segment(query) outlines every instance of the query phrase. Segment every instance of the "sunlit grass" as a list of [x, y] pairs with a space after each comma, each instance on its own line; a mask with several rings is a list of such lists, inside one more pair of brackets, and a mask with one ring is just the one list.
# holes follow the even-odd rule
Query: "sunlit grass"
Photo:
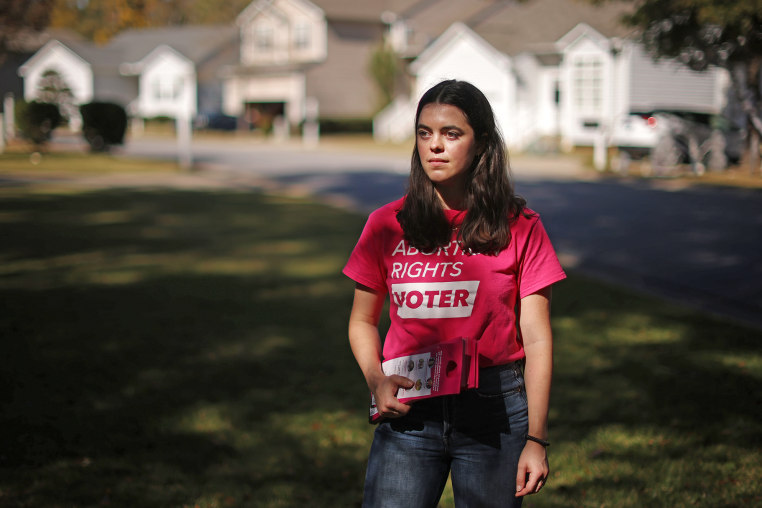
[[[347, 345], [346, 326], [353, 284], [338, 273], [362, 228], [364, 217], [304, 200], [246, 192], [81, 190], [31, 187], [0, 188], [0, 393], [3, 403], [0, 439], [0, 506], [237, 506], [359, 506], [372, 427], [367, 424], [368, 393]], [[751, 506], [762, 503], [762, 452], [762, 334], [573, 275], [554, 290], [556, 361], [551, 417], [551, 479], [543, 494], [526, 499], [528, 507]], [[454, 506], [448, 486], [440, 506]]]
[[33, 176], [50, 176], [65, 177], [69, 174], [93, 174], [145, 172], [155, 173], [160, 172], [177, 172], [182, 171], [176, 162], [168, 161], [151, 161], [148, 165], [146, 161], [119, 157], [106, 153], [68, 152], [34, 152], [25, 147], [23, 150], [7, 151], [0, 155], [0, 175], [11, 173]]

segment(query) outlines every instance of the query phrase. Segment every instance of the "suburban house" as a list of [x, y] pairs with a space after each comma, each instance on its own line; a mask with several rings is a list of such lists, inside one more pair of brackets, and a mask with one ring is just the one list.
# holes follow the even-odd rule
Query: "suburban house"
[[[477, 19], [494, 6], [494, 0], [383, 0], [379, 1], [361, 0], [256, 0], [241, 12], [234, 25], [214, 27], [180, 27], [126, 30], [102, 47], [81, 40], [53, 38], [18, 70], [24, 81], [24, 96], [28, 101], [38, 96], [42, 77], [52, 71], [59, 75], [72, 91], [74, 105], [98, 99], [123, 104], [132, 117], [138, 119], [159, 116], [207, 117], [224, 113], [238, 118], [241, 127], [267, 127], [277, 120], [284, 120], [292, 131], [307, 119], [319, 118], [322, 123], [358, 121], [366, 123], [383, 106], [381, 93], [370, 72], [370, 62], [373, 54], [388, 41], [402, 59], [411, 59], [455, 21]], [[402, 93], [409, 88], [409, 82], [401, 75], [398, 85]]]
[[82, 104], [93, 101], [115, 102], [125, 107], [132, 118], [177, 117], [194, 117], [198, 112], [211, 113], [221, 110], [221, 82], [217, 76], [219, 67], [237, 61], [237, 32], [230, 26], [207, 26], [130, 30], [120, 34], [103, 47], [76, 39], [54, 39], [49, 41], [18, 69], [24, 80], [24, 98], [29, 101], [39, 96], [43, 79], [53, 73], [57, 74], [70, 90], [73, 104]]
[[[653, 146], [657, 135], [639, 116], [661, 109], [719, 113], [725, 103], [726, 75], [721, 71], [693, 72], [676, 62], [653, 62], [620, 19], [630, 4], [607, 1], [596, 7], [588, 0], [533, 0], [525, 2], [485, 0], [355, 0], [255, 0], [228, 26], [187, 26], [124, 31], [102, 47], [77, 39], [53, 38], [19, 68], [27, 101], [39, 95], [41, 82], [55, 72], [69, 87], [74, 105], [100, 99], [124, 105], [133, 119], [163, 117], [206, 119], [221, 115], [235, 116], [239, 128], [279, 128], [282, 133], [294, 132], [306, 125], [373, 121], [374, 136], [381, 141], [403, 141], [412, 136], [415, 103], [426, 88], [445, 78], [467, 79], [483, 90], [491, 102], [506, 140], [511, 148], [528, 149], [544, 146]], [[381, 49], [394, 52], [402, 64], [395, 86], [395, 99], [383, 110], [382, 94], [369, 71], [373, 55]]]
[[[283, 116], [293, 129], [307, 118], [318, 117], [324, 122], [337, 121], [368, 120], [382, 107], [380, 90], [371, 75], [370, 64], [373, 55], [388, 39], [402, 58], [413, 56], [455, 21], [470, 17], [495, 3], [488, 0], [396, 0], [376, 1], [360, 0], [349, 2], [341, 0], [258, 0], [253, 2], [238, 16], [236, 23], [240, 31], [240, 62], [225, 71], [224, 110], [226, 114], [242, 117], [252, 124], [264, 118], [267, 122], [274, 116]], [[409, 84], [402, 78], [399, 89], [406, 90]]]
[[408, 97], [400, 97], [374, 119], [374, 132], [377, 139], [399, 141], [412, 135], [411, 124], [417, 99], [427, 89], [440, 80], [453, 78], [468, 80], [483, 90], [490, 100], [508, 145], [518, 149], [527, 149], [544, 142], [559, 143], [564, 148], [602, 144], [609, 146], [653, 146], [657, 140], [655, 130], [649, 128], [641, 116], [657, 110], [672, 110], [719, 114], [726, 103], [727, 74], [719, 69], [698, 73], [675, 61], [654, 62], [620, 21], [629, 5], [613, 2], [597, 6], [582, 0], [533, 0], [525, 3], [506, 2], [494, 7], [490, 15], [468, 22], [455, 22], [416, 57], [409, 67], [413, 85]]

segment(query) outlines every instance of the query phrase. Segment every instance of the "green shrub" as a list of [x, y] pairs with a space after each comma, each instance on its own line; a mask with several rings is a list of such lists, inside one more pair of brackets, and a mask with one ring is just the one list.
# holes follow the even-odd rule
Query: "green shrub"
[[22, 101], [18, 101], [15, 107], [16, 115], [16, 122], [22, 137], [31, 141], [36, 145], [42, 145], [51, 139], [53, 130], [61, 124], [62, 118], [59, 108], [56, 104], [34, 101], [30, 102]]
[[82, 129], [84, 138], [89, 144], [92, 151], [107, 151], [111, 146], [123, 144], [127, 125], [127, 115], [125, 109], [118, 104], [106, 102], [93, 102], [80, 106], [80, 113], [82, 117], [83, 125]]

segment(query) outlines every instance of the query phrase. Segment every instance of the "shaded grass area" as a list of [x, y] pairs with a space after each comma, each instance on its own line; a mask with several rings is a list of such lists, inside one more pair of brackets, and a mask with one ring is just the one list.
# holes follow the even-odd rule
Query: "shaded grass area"
[[762, 503], [762, 489], [758, 481], [762, 474], [762, 333], [708, 317], [578, 277], [571, 277], [554, 291], [554, 326], [556, 345], [556, 367], [551, 415], [551, 434], [559, 445], [553, 448], [552, 488], [533, 506], [750, 506]]
[[[367, 391], [345, 341], [352, 286], [339, 272], [363, 225], [364, 218], [308, 201], [239, 192], [163, 191], [59, 191], [22, 187], [0, 189], [0, 460], [0, 506], [260, 506], [359, 506], [366, 456], [373, 430], [366, 422]], [[761, 503], [762, 369], [761, 332], [718, 321], [574, 275], [555, 289], [556, 371], [551, 420], [551, 480], [541, 495], [526, 499], [525, 506], [748, 506]], [[453, 506], [448, 491], [441, 506]]]
[[358, 502], [369, 429], [363, 417], [367, 395], [345, 341], [352, 285], [338, 274], [363, 220], [311, 203], [242, 193], [164, 192], [105, 192], [26, 195], [17, 191], [3, 193], [0, 209], [1, 252], [0, 317], [3, 405], [0, 439], [0, 504], [15, 506], [301, 506], [352, 506]]

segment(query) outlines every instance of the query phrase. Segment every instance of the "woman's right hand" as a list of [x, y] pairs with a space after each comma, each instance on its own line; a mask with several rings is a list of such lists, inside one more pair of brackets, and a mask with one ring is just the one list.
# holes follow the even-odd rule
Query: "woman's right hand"
[[396, 375], [387, 376], [382, 375], [369, 387], [374, 395], [377, 409], [382, 417], [389, 418], [398, 418], [407, 414], [410, 409], [409, 405], [399, 402], [396, 396], [399, 388], [403, 388], [408, 389], [414, 387], [414, 382], [409, 379], [402, 376]]
[[382, 369], [382, 348], [378, 330], [379, 317], [385, 300], [385, 293], [369, 288], [358, 283], [356, 285], [353, 306], [349, 321], [349, 339], [352, 351], [362, 371], [369, 389], [374, 395], [377, 408], [382, 416], [388, 418], [396, 418], [406, 415], [411, 406], [399, 402], [396, 396], [399, 388], [410, 388], [414, 386], [414, 382], [400, 375], [385, 376]]

